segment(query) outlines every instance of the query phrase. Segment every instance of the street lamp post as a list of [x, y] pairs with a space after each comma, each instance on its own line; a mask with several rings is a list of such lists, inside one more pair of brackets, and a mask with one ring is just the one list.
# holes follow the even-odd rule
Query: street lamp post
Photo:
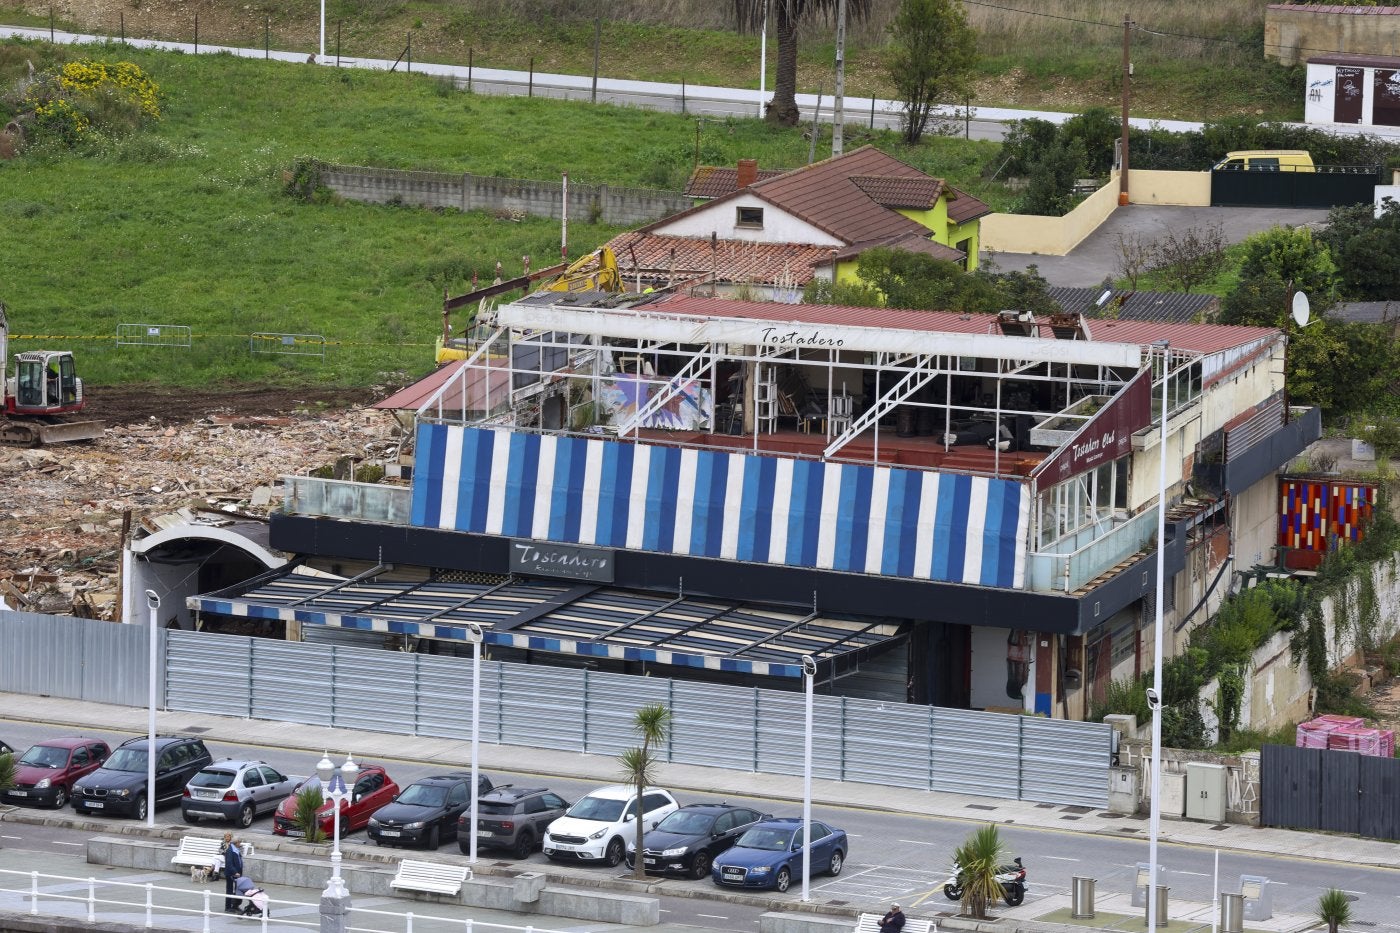
[[467, 639], [473, 646], [472, 701], [471, 736], [471, 771], [469, 824], [469, 862], [474, 865], [477, 861], [478, 847], [477, 831], [478, 827], [479, 733], [480, 680], [483, 633], [479, 623], [468, 623], [467, 632]]
[[804, 783], [803, 814], [803, 871], [801, 900], [805, 902], [809, 900], [809, 886], [811, 871], [811, 851], [810, 846], [812, 755], [813, 705], [814, 680], [817, 668], [815, 659], [809, 655], [804, 655], [801, 661], [805, 683]]
[[1152, 730], [1149, 859], [1149, 886], [1147, 894], [1147, 925], [1149, 932], [1157, 926], [1158, 843], [1160, 822], [1160, 797], [1161, 715], [1163, 683], [1163, 609], [1165, 585], [1165, 519], [1167, 487], [1167, 476], [1170, 357], [1169, 341], [1163, 340], [1152, 344], [1162, 353], [1162, 389], [1159, 452], [1159, 472], [1153, 674]]
[[157, 678], [158, 650], [158, 619], [161, 602], [159, 595], [153, 589], [147, 589], [145, 593], [148, 607], [148, 730], [146, 804], [146, 827], [154, 828], [156, 751], [155, 743], [156, 732]]
[[318, 64], [324, 62], [325, 58], [325, 0], [320, 0], [320, 18], [319, 41], [319, 53], [317, 59]]
[[358, 767], [348, 753], [342, 768], [337, 770], [329, 758], [327, 753], [323, 753], [323, 757], [316, 767], [317, 775], [321, 783], [323, 796], [333, 802], [333, 849], [331, 857], [332, 872], [321, 898], [348, 902], [349, 894], [341, 875], [340, 827], [341, 823], [340, 811], [343, 804], [351, 795], [351, 790], [358, 775]]

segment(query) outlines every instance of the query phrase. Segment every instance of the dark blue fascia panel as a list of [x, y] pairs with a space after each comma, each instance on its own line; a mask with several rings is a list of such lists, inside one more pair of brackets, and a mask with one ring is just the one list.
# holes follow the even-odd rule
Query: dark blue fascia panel
[[1319, 408], [1312, 408], [1295, 417], [1224, 464], [1223, 487], [1231, 495], [1239, 495], [1261, 480], [1277, 472], [1279, 468], [1295, 457], [1321, 436], [1321, 414]]

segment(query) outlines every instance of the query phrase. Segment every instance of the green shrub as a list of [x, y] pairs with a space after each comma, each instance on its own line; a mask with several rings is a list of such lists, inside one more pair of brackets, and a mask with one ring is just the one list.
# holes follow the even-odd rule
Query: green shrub
[[326, 838], [319, 824], [318, 813], [325, 801], [319, 783], [313, 782], [297, 793], [294, 822], [303, 833], [306, 841], [310, 843], [319, 843]]

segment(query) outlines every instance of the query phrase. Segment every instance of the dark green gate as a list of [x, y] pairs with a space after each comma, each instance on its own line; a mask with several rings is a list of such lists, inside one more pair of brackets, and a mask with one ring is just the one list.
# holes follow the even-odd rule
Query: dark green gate
[[1271, 171], [1214, 169], [1211, 173], [1211, 206], [1283, 207], [1288, 208], [1325, 208], [1374, 202], [1374, 186], [1381, 183], [1381, 170], [1379, 166], [1319, 166], [1316, 171]]

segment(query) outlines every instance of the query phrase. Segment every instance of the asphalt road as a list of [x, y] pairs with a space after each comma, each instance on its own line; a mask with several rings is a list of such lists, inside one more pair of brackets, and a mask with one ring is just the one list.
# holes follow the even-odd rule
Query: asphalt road
[[[819, 877], [811, 880], [812, 900], [863, 907], [896, 901], [922, 914], [951, 909], [940, 892], [952, 850], [979, 820], [962, 820], [850, 808], [814, 806], [812, 816], [846, 830], [852, 842], [846, 868], [840, 878]], [[1271, 878], [1275, 913], [1312, 916], [1318, 896], [1327, 888], [1335, 887], [1354, 895], [1354, 933], [1400, 932], [1400, 870], [1358, 867], [1279, 855], [1265, 856], [1223, 852], [1219, 856], [1220, 890], [1235, 890], [1242, 873]], [[1131, 891], [1137, 863], [1148, 860], [1144, 819], [1139, 841], [1001, 824], [1010, 854], [1022, 856], [1029, 871], [1030, 890], [1025, 904], [1002, 915], [1026, 918], [1039, 916], [1062, 901], [1076, 875], [1096, 878], [1100, 896]], [[1170, 887], [1173, 902], [1213, 903], [1214, 849], [1163, 844], [1160, 851], [1163, 883]], [[694, 899], [714, 890], [709, 881], [671, 880], [665, 886], [692, 892], [691, 899], [666, 898], [661, 907], [689, 923], [721, 929], [748, 929], [762, 909], [715, 901], [700, 909]], [[46, 851], [78, 851], [88, 833], [7, 822], [0, 824], [0, 843]], [[208, 748], [215, 757], [256, 757], [289, 774], [308, 774], [316, 762], [310, 755], [276, 748], [231, 745], [211, 740]], [[493, 781], [546, 785], [572, 801], [597, 785], [560, 776], [487, 771]], [[746, 803], [776, 815], [800, 815], [801, 802], [732, 795], [678, 793], [681, 804], [718, 799]], [[0, 736], [19, 749], [56, 733], [53, 727], [0, 719]], [[402, 787], [422, 776], [443, 771], [442, 766], [408, 760], [376, 759]], [[551, 874], [595, 879], [612, 868], [548, 864]], [[183, 825], [177, 806], [157, 812], [158, 823]], [[257, 835], [270, 833], [270, 820], [263, 816], [247, 833], [256, 844]], [[362, 831], [344, 841], [348, 848], [368, 844]], [[774, 895], [775, 904], [797, 900], [797, 886], [787, 895]], [[96, 735], [114, 744], [127, 736], [111, 733]], [[521, 864], [507, 857], [483, 853], [513, 867]], [[548, 861], [538, 852], [528, 860], [544, 868]], [[743, 787], [746, 775], [735, 773], [735, 787]], [[1061, 816], [1072, 821], [1073, 811]]]

